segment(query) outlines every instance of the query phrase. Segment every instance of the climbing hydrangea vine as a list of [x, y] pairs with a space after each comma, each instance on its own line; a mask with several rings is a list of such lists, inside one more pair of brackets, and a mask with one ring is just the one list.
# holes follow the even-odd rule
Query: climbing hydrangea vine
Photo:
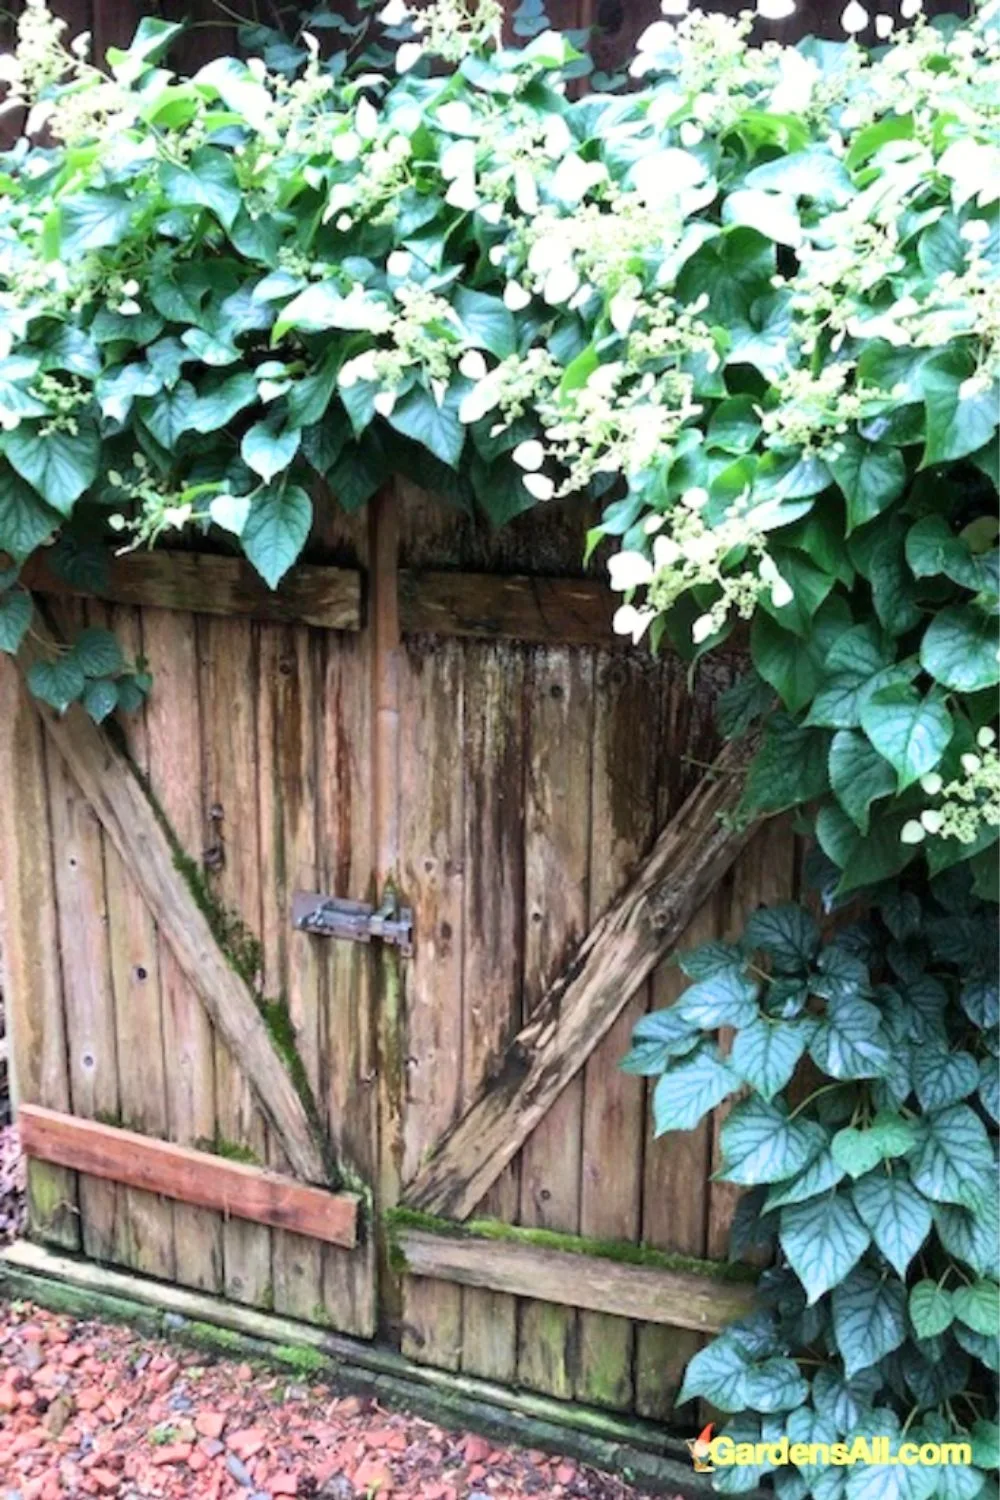
[[[76, 582], [97, 580], [107, 548], [147, 545], [188, 530], [230, 543], [275, 587], [306, 545], [319, 492], [354, 510], [396, 472], [501, 525], [533, 505], [583, 498], [604, 510], [589, 543], [607, 553], [619, 634], [698, 657], [741, 632], [751, 668], [719, 706], [725, 735], [757, 734], [741, 808], [746, 817], [795, 811], [816, 835], [810, 863], [826, 928], [802, 905], [755, 913], [741, 939], [685, 958], [691, 988], [640, 1024], [625, 1067], [653, 1078], [657, 1129], [688, 1129], [735, 1095], [722, 1132], [723, 1176], [745, 1187], [735, 1244], [771, 1247], [760, 1310], [694, 1358], [683, 1391], [735, 1414], [734, 1433], [830, 1442], [855, 1433], [970, 1436], [973, 1463], [950, 1470], [778, 1470], [781, 1500], [976, 1500], [995, 1492], [997, 1333], [996, 1153], [998, 1018], [995, 906], [1000, 785], [996, 730], [998, 580], [997, 449], [1000, 307], [1000, 23], [996, 1], [930, 25], [904, 0], [911, 27], [897, 35], [882, 15], [874, 54], [850, 42], [751, 45], [752, 19], [700, 14], [673, 0], [640, 39], [627, 90], [580, 92], [588, 60], [526, 0], [507, 46], [496, 0], [388, 0], [375, 48], [327, 57], [307, 29], [291, 43], [262, 34], [262, 57], [217, 59], [186, 79], [166, 63], [178, 26], [152, 18], [101, 68], [32, 0], [0, 74], [26, 134], [0, 161], [0, 649], [17, 651], [32, 625], [31, 556]], [[150, 681], [97, 631], [32, 668], [33, 689], [60, 711], [80, 699], [96, 719], [140, 700]], [[758, 1482], [746, 1469], [716, 1475], [722, 1490]], [[790, 0], [758, 0], [763, 18], [787, 16]], [[868, 17], [852, 0], [842, 21], [854, 33]]]

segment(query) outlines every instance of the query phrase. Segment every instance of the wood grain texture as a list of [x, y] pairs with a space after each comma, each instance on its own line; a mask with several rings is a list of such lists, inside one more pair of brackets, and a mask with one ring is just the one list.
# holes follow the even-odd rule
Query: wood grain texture
[[[589, 834], [592, 787], [593, 659], [590, 653], [564, 648], [539, 648], [532, 654], [527, 690], [525, 816], [525, 930], [524, 997], [530, 1026], [545, 1009], [545, 994], [586, 931], [589, 908]], [[576, 1068], [525, 1136], [521, 1159], [519, 1223], [575, 1233], [579, 1230], [583, 1081]], [[576, 1314], [550, 1302], [532, 1300], [519, 1308], [518, 1379], [532, 1388], [567, 1399], [573, 1392], [578, 1347]], [[520, 1127], [521, 1111], [513, 1116]]]
[[[509, 642], [481, 643], [467, 647], [464, 704], [463, 758], [465, 798], [462, 1105], [471, 1107], [496, 1062], [521, 1023], [521, 980], [524, 951], [524, 704], [526, 664], [524, 648]], [[492, 1380], [511, 1381], [516, 1373], [517, 1305], [513, 1296], [467, 1286], [463, 1294], [462, 1370]], [[519, 1199], [519, 1164], [516, 1160], [507, 1167], [476, 1208], [477, 1215], [514, 1221]]]
[[[138, 551], [108, 558], [106, 582], [96, 596], [113, 604], [151, 607], [285, 623], [298, 623], [339, 630], [361, 629], [361, 575], [357, 570], [304, 564], [291, 568], [276, 591], [271, 591], [247, 560], [192, 552]], [[22, 576], [26, 585], [38, 593], [62, 596], [91, 597], [95, 591], [68, 582], [48, 567], [43, 554], [36, 554], [25, 566]]]
[[[196, 987], [213, 1020], [240, 1058], [297, 1171], [308, 1181], [324, 1181], [327, 1169], [303, 1105], [279, 1057], [250, 992], [234, 972], [217, 945], [205, 915], [175, 865], [175, 851], [133, 769], [111, 739], [92, 724], [80, 706], [72, 706], [63, 717], [40, 705], [39, 710], [51, 739], [72, 770], [72, 776], [129, 869], [189, 979]], [[55, 644], [41, 628], [23, 644], [18, 659], [23, 671]]]
[[[149, 608], [142, 613], [143, 648], [153, 679], [153, 690], [146, 704], [147, 767], [157, 800], [187, 856], [198, 862], [201, 853], [202, 735], [195, 618], [190, 614]], [[158, 942], [164, 1056], [170, 1061], [166, 1069], [166, 1123], [171, 1141], [190, 1146], [216, 1139], [214, 1032], [205, 1011], [169, 946], [161, 937]], [[217, 1213], [177, 1202], [173, 1212], [176, 1277], [181, 1283], [208, 1291], [221, 1291], [223, 1284], [222, 1219]]]
[[[456, 1120], [462, 1101], [464, 854], [463, 705], [465, 666], [463, 647], [459, 642], [438, 642], [430, 649], [418, 642], [405, 647], [400, 663], [400, 872], [402, 888], [414, 912], [415, 953], [403, 966], [406, 1025], [406, 1096], [403, 1145], [403, 1180], [415, 1175], [424, 1155]], [[409, 1357], [453, 1370], [459, 1367], [461, 1344], [461, 1293], [457, 1287], [408, 1279], [404, 1284], [402, 1352]]]
[[427, 633], [521, 640], [527, 642], [606, 646], [613, 638], [611, 620], [619, 600], [602, 581], [583, 579], [512, 576], [446, 571], [403, 569], [400, 574], [400, 614], [403, 633]]
[[[155, 921], [122, 855], [105, 838], [104, 862], [111, 977], [114, 1000], [120, 1122], [144, 1134], [163, 1136], [168, 1132], [167, 1096], [158, 941]], [[134, 1269], [169, 1280], [176, 1276], [173, 1205], [139, 1189], [129, 1188], [121, 1195], [118, 1252], [123, 1262]], [[88, 625], [109, 630], [119, 642], [125, 661], [134, 661], [142, 655], [142, 626], [137, 610], [113, 609], [92, 602], [87, 608]], [[148, 745], [144, 710], [121, 716], [118, 724], [133, 762], [143, 776], [148, 774]]]
[[[261, 626], [258, 737], [260, 784], [263, 989], [268, 996], [284, 998], [297, 1052], [314, 1098], [320, 1093], [320, 973], [327, 941], [292, 929], [290, 915], [294, 891], [313, 888], [317, 869], [316, 819], [318, 686], [317, 679], [318, 640], [303, 627]], [[277, 1311], [311, 1321], [324, 1321], [322, 1251], [317, 1242], [285, 1231], [272, 1237], [273, 1304]], [[280, 1171], [285, 1169], [283, 1141], [270, 1140], [269, 1163]]]
[[28, 1155], [133, 1188], [275, 1227], [350, 1248], [356, 1243], [357, 1197], [351, 1194], [324, 1192], [258, 1167], [148, 1137], [138, 1133], [27, 1104], [19, 1114], [23, 1149]]
[[[739, 802], [743, 752], [729, 746], [660, 835], [632, 881], [593, 928], [504, 1056], [499, 1073], [406, 1190], [406, 1205], [458, 1219], [466, 1218], [584, 1063], [658, 961], [674, 946], [694, 912], [698, 910], [750, 837], [750, 829], [735, 830], [720, 820]], [[537, 927], [545, 920], [544, 913], [528, 901], [529, 923], [538, 912]]]
[[707, 1332], [717, 1332], [736, 1317], [745, 1316], [753, 1306], [753, 1286], [686, 1272], [673, 1272], [598, 1256], [589, 1256], [504, 1240], [435, 1234], [419, 1229], [401, 1228], [398, 1233], [399, 1246], [410, 1271], [415, 1275], [544, 1300], [551, 1305]]
[[[205, 851], [205, 878], [215, 899], [256, 938], [262, 929], [257, 707], [259, 630], [252, 622], [203, 616], [196, 621], [203, 770], [200, 847]], [[241, 1063], [216, 1030], [214, 1054], [216, 1114], [213, 1136], [251, 1151], [258, 1162], [267, 1161], [267, 1125]], [[259, 1307], [273, 1301], [270, 1229], [235, 1219], [223, 1223], [224, 1290], [227, 1297]]]
[[[3, 889], [2, 921], [0, 925], [0, 982], [4, 995], [7, 1041], [10, 1045], [10, 1080], [14, 1109], [27, 1102], [65, 1110], [71, 1107], [54, 868], [43, 730], [13, 661], [0, 654], [0, 867]], [[80, 1247], [80, 1231], [76, 1175], [50, 1164], [29, 1164], [26, 1180], [30, 1232], [47, 1242], [74, 1251]]]
[[[595, 720], [590, 829], [590, 913], [596, 918], [614, 898], [649, 847], [657, 829], [655, 795], [658, 688], [662, 670], [650, 659], [599, 653], [595, 663]], [[640, 1231], [644, 1102], [643, 1081], [622, 1072], [619, 1062], [629, 1048], [632, 1028], [646, 1008], [646, 987], [641, 985], [586, 1063], [583, 1076], [582, 1152], [580, 1233], [607, 1240], [634, 1240]], [[576, 1383], [577, 1399], [620, 1410], [631, 1407], [634, 1330], [626, 1321], [601, 1314], [583, 1313], [579, 1321], [579, 1366]]]

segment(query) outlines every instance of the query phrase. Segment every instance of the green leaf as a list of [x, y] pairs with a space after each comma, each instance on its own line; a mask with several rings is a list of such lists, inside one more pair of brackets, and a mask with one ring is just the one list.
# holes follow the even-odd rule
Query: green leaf
[[931, 1210], [926, 1200], [910, 1183], [898, 1168], [890, 1174], [884, 1169], [873, 1172], [855, 1183], [851, 1191], [854, 1204], [861, 1218], [871, 1233], [874, 1243], [902, 1278], [906, 1276], [910, 1263], [925, 1242], [933, 1224]]
[[881, 1154], [877, 1141], [872, 1138], [870, 1132], [846, 1126], [835, 1134], [831, 1143], [831, 1154], [835, 1163], [854, 1179], [860, 1178], [881, 1162]]
[[745, 941], [752, 948], [762, 950], [774, 960], [779, 973], [797, 973], [808, 967], [818, 951], [820, 943], [819, 929], [813, 915], [797, 904], [790, 903], [759, 908], [751, 915], [746, 926]]
[[733, 1067], [745, 1082], [769, 1102], [788, 1083], [807, 1045], [811, 1033], [812, 1022], [801, 1020], [778, 1022], [761, 1017], [738, 1031], [733, 1043], [730, 1058]]
[[954, 1289], [952, 1299], [955, 1316], [966, 1326], [983, 1335], [995, 1337], [1000, 1326], [1000, 1287], [995, 1280], [981, 1279], [971, 1286], [961, 1286]]
[[457, 468], [465, 440], [465, 428], [458, 418], [457, 403], [450, 393], [439, 407], [432, 393], [418, 386], [397, 404], [388, 420], [393, 428], [421, 444], [443, 462], [453, 468]]
[[890, 766], [862, 734], [850, 730], [842, 730], [834, 735], [829, 748], [829, 776], [832, 789], [840, 805], [863, 835], [869, 833], [870, 809], [873, 802], [894, 792], [896, 788], [896, 779]]
[[997, 1202], [995, 1183], [991, 1192], [987, 1194], [982, 1204], [975, 1210], [953, 1205], [940, 1204], [933, 1210], [936, 1229], [942, 1244], [948, 1253], [967, 1265], [979, 1275], [995, 1275], [997, 1266], [1000, 1262], [1000, 1206]]
[[273, 341], [279, 340], [291, 329], [312, 333], [335, 329], [350, 331], [383, 332], [392, 321], [392, 314], [384, 297], [368, 294], [343, 297], [337, 282], [315, 282], [288, 303], [275, 323], [273, 331]]
[[173, 390], [163, 392], [155, 398], [141, 399], [136, 404], [144, 425], [164, 450], [172, 453], [185, 432], [189, 430], [192, 416], [198, 400], [194, 387], [186, 381], [180, 381]]
[[922, 666], [944, 687], [958, 692], [973, 692], [995, 686], [1000, 680], [997, 623], [969, 606], [952, 606], [938, 612], [925, 632], [921, 645], [920, 657]]
[[735, 396], [721, 402], [714, 412], [709, 423], [707, 438], [708, 446], [732, 454], [739, 455], [750, 452], [754, 447], [761, 430], [761, 421], [756, 404], [750, 396]]
[[748, 1372], [744, 1394], [745, 1404], [751, 1410], [765, 1413], [786, 1412], [801, 1405], [809, 1396], [810, 1386], [800, 1373], [798, 1366], [793, 1359], [782, 1357], [773, 1357], [760, 1364], [752, 1366]]
[[936, 356], [923, 367], [922, 377], [927, 419], [926, 447], [921, 462], [923, 468], [970, 455], [992, 441], [998, 422], [997, 389], [989, 385], [969, 391], [965, 384], [973, 372], [973, 363], [963, 350], [957, 347]]
[[917, 1336], [922, 1339], [934, 1337], [944, 1332], [952, 1323], [954, 1315], [951, 1293], [936, 1282], [924, 1278], [912, 1287], [909, 1294], [908, 1307], [911, 1324]]
[[303, 550], [312, 522], [312, 504], [307, 493], [298, 486], [270, 485], [256, 492], [240, 538], [244, 553], [273, 590]]
[[56, 430], [46, 435], [24, 423], [8, 435], [5, 449], [8, 460], [21, 477], [28, 481], [47, 503], [64, 516], [69, 515], [75, 502], [96, 479], [100, 467], [101, 443], [96, 426], [86, 419], [79, 419], [77, 432]]
[[83, 694], [86, 681], [82, 667], [72, 654], [59, 657], [54, 661], [38, 661], [28, 669], [27, 678], [28, 686], [34, 695], [61, 713]]
[[813, 1159], [803, 1171], [788, 1181], [771, 1188], [764, 1203], [764, 1212], [769, 1213], [773, 1210], [788, 1204], [799, 1203], [826, 1193], [844, 1179], [844, 1171], [834, 1160], [830, 1148], [824, 1148]]
[[642, 1076], [655, 1076], [665, 1071], [673, 1058], [689, 1054], [701, 1041], [701, 1033], [680, 1016], [674, 1006], [653, 1011], [639, 1020], [633, 1029], [631, 1049], [620, 1064], [623, 1071]]
[[873, 1005], [861, 999], [842, 999], [828, 1004], [826, 1015], [818, 1024], [810, 1045], [810, 1053], [818, 1067], [832, 1078], [848, 1080], [877, 1077], [889, 1071], [892, 1059], [888, 1041], [880, 1026], [880, 1011]]
[[653, 1098], [654, 1133], [658, 1137], [668, 1131], [693, 1129], [707, 1112], [714, 1108], [739, 1087], [740, 1079], [715, 1047], [704, 1045], [693, 1055], [674, 1065], [658, 1079]]
[[88, 678], [117, 675], [125, 667], [119, 644], [111, 632], [101, 628], [90, 628], [81, 632], [73, 644], [73, 654]]
[[161, 177], [167, 201], [175, 208], [209, 209], [227, 230], [231, 228], [242, 205], [242, 194], [231, 157], [215, 147], [206, 146], [194, 152], [186, 166], [164, 161], [161, 167]]
[[926, 1112], [936, 1111], [957, 1103], [973, 1092], [979, 1084], [979, 1069], [975, 1058], [965, 1051], [949, 1052], [942, 1045], [926, 1040], [914, 1050], [912, 1066], [914, 1088], [921, 1105]]
[[921, 698], [917, 690], [906, 684], [898, 683], [878, 689], [862, 703], [860, 713], [862, 727], [875, 748], [898, 774], [898, 791], [903, 791], [939, 764], [949, 744], [953, 731], [953, 721], [943, 702], [933, 697]]
[[43, 503], [31, 488], [5, 466], [0, 472], [0, 550], [9, 553], [15, 562], [20, 562], [51, 536], [59, 520], [58, 515]]
[[815, 642], [806, 641], [777, 624], [768, 612], [760, 610], [754, 616], [751, 626], [751, 656], [757, 672], [778, 694], [786, 708], [795, 714], [813, 699], [822, 680], [821, 656]]
[[18, 650], [31, 622], [33, 611], [33, 606], [30, 593], [22, 589], [0, 593], [0, 651], [13, 654]]
[[993, 1152], [985, 1129], [980, 1119], [967, 1105], [960, 1104], [924, 1118], [922, 1139], [910, 1161], [911, 1181], [925, 1196], [939, 1203], [957, 1204], [976, 1209], [984, 1202], [995, 1170]]
[[787, 194], [795, 198], [804, 197], [817, 202], [839, 204], [846, 202], [854, 191], [851, 179], [841, 160], [823, 146], [811, 146], [803, 151], [781, 156], [747, 173], [745, 182], [748, 187]]
[[704, 1397], [722, 1410], [737, 1411], [745, 1406], [746, 1380], [749, 1364], [746, 1354], [732, 1341], [724, 1337], [716, 1339], [697, 1352], [687, 1364], [682, 1388], [677, 1397], [677, 1406], [697, 1396]]
[[828, 1291], [844, 1281], [870, 1243], [870, 1235], [848, 1198], [840, 1193], [833, 1193], [782, 1208], [779, 1237], [782, 1248], [793, 1270], [806, 1291], [809, 1305], [813, 1304]]
[[890, 505], [902, 493], [906, 480], [906, 464], [899, 450], [882, 443], [867, 442], [851, 433], [839, 439], [840, 456], [830, 461], [831, 471], [847, 502], [847, 535], [872, 520]]
[[127, 237], [133, 215], [139, 205], [124, 195], [112, 192], [89, 191], [62, 200], [60, 206], [60, 251], [63, 259], [72, 262], [88, 252], [119, 244]]
[[501, 361], [517, 352], [517, 329], [514, 317], [500, 298], [460, 285], [452, 296], [452, 305], [465, 331], [467, 346], [486, 350]]
[[943, 575], [964, 587], [977, 591], [989, 585], [988, 569], [989, 557], [973, 553], [964, 535], [955, 535], [944, 516], [933, 514], [916, 521], [906, 536], [905, 548], [907, 564], [918, 579]]
[[866, 1267], [858, 1267], [832, 1291], [832, 1318], [836, 1345], [842, 1355], [847, 1379], [872, 1366], [903, 1343], [907, 1335], [905, 1289], [895, 1281], [885, 1279], [877, 1272]]
[[[181, 431], [189, 430], [204, 434], [212, 433], [226, 426], [238, 413], [257, 401], [257, 383], [252, 371], [240, 371], [221, 378], [214, 377], [217, 383], [202, 390], [193, 402], [186, 397], [180, 403], [174, 417]], [[178, 386], [177, 391], [193, 388]]]
[[241, 454], [245, 463], [267, 483], [289, 467], [299, 448], [302, 433], [295, 428], [278, 431], [275, 423], [269, 420], [257, 423], [248, 429], [241, 442]]
[[740, 809], [741, 813], [779, 812], [821, 796], [828, 786], [827, 759], [828, 736], [821, 730], [803, 728], [783, 714], [774, 713], [768, 721], [763, 745], [751, 764]]
[[735, 965], [720, 970], [688, 988], [676, 1002], [677, 1013], [687, 1023], [705, 1030], [723, 1026], [743, 1026], [756, 1019], [758, 984]]
[[826, 1144], [826, 1134], [822, 1127], [811, 1121], [790, 1118], [785, 1110], [762, 1099], [752, 1096], [739, 1102], [726, 1118], [721, 1133], [723, 1161], [718, 1173], [719, 1179], [749, 1186], [780, 1181], [800, 1173]]
[[105, 677], [89, 681], [83, 695], [83, 705], [91, 719], [98, 724], [104, 721], [117, 707], [119, 699], [118, 682], [113, 678]]

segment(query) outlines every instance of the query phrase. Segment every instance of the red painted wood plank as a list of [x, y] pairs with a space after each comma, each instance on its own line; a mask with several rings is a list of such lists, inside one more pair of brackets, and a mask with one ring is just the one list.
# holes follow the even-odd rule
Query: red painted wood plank
[[37, 1106], [23, 1105], [17, 1114], [21, 1140], [25, 1155], [247, 1220], [288, 1230], [349, 1249], [356, 1245], [358, 1199], [352, 1194], [326, 1192], [258, 1167]]

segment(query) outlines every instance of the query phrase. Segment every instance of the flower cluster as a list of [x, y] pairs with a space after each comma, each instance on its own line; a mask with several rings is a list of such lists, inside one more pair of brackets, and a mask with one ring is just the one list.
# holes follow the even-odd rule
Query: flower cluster
[[921, 787], [929, 795], [944, 799], [922, 811], [919, 819], [911, 819], [904, 823], [900, 837], [904, 844], [919, 844], [929, 835], [945, 839], [952, 838], [964, 845], [973, 845], [989, 829], [1000, 828], [1000, 757], [996, 745], [996, 733], [990, 726], [984, 726], [977, 735], [977, 751], [963, 753], [960, 761], [963, 775], [946, 783], [939, 772], [931, 772], [921, 778]]

